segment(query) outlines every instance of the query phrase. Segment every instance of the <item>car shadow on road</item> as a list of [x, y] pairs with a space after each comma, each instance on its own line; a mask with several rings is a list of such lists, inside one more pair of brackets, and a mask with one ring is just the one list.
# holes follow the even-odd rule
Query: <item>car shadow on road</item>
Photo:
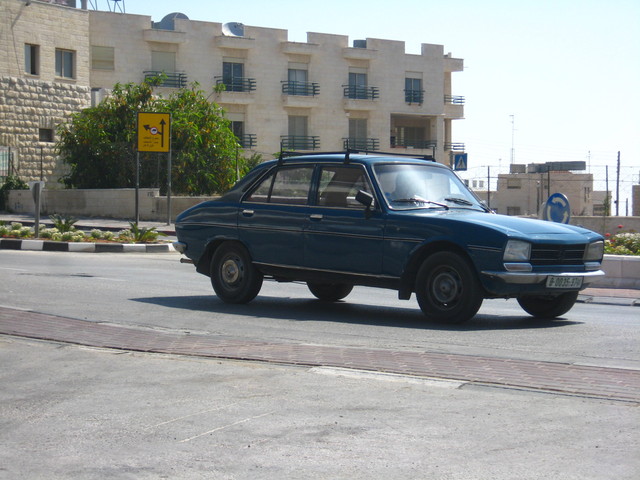
[[513, 316], [477, 314], [474, 318], [461, 325], [451, 325], [428, 322], [418, 308], [406, 308], [353, 303], [344, 301], [338, 302], [325, 302], [314, 299], [305, 299], [259, 296], [249, 304], [240, 305], [224, 303], [213, 295], [201, 295], [197, 296], [173, 296], [133, 298], [130, 300], [170, 308], [239, 316], [297, 321], [314, 321], [418, 329], [461, 331], [500, 330], [520, 330], [565, 327], [584, 323], [563, 318], [552, 320], [541, 320], [526, 315], [520, 316]]

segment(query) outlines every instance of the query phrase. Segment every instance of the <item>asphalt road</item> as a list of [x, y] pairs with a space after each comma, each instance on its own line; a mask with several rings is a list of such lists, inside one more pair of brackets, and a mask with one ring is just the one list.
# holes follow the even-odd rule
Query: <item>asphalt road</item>
[[[282, 365], [195, 357], [134, 353], [0, 335], [0, 478], [126, 478], [305, 479], [309, 478], [522, 479], [636, 479], [640, 466], [637, 456], [640, 445], [638, 403], [488, 385], [331, 368]], [[0, 251], [0, 306], [9, 311], [19, 309], [106, 325], [124, 326], [165, 334], [217, 335], [240, 339], [409, 353], [424, 352], [460, 354], [471, 360], [477, 356], [640, 370], [637, 308], [624, 306], [579, 304], [561, 320], [542, 322], [531, 319], [512, 301], [487, 301], [476, 318], [460, 328], [426, 325], [414, 301], [398, 301], [392, 292], [358, 287], [344, 302], [330, 306], [314, 300], [304, 285], [266, 282], [261, 295], [248, 306], [227, 306], [214, 297], [207, 278], [194, 273], [192, 266], [178, 264], [178, 255], [88, 254]]]
[[535, 320], [520, 309], [514, 300], [487, 300], [475, 319], [459, 327], [426, 324], [415, 300], [399, 301], [394, 291], [356, 287], [343, 303], [327, 304], [317, 301], [303, 284], [265, 282], [259, 297], [248, 305], [226, 305], [215, 297], [208, 278], [196, 273], [193, 266], [179, 263], [177, 254], [99, 254], [10, 251], [0, 251], [0, 286], [3, 296], [0, 305], [31, 309], [44, 313], [89, 320], [197, 333], [218, 334], [270, 341], [457, 353], [608, 366], [640, 368], [640, 351], [637, 344], [639, 323], [637, 308], [611, 305], [577, 304], [564, 318], [550, 322]]

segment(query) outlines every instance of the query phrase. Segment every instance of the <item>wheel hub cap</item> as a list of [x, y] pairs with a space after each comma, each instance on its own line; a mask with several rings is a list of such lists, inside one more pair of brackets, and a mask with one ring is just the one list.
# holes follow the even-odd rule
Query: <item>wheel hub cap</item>
[[437, 275], [434, 279], [432, 290], [433, 294], [437, 301], [444, 304], [450, 303], [455, 300], [459, 293], [458, 283], [455, 277], [450, 272], [444, 272]]
[[228, 259], [223, 263], [222, 268], [222, 277], [225, 283], [230, 284], [234, 284], [239, 280], [241, 275], [241, 271], [237, 261], [232, 259]]

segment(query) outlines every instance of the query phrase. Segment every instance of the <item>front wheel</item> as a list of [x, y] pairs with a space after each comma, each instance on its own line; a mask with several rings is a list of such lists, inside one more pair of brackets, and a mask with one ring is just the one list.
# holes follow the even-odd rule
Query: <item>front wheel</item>
[[325, 284], [308, 282], [307, 285], [312, 294], [319, 299], [328, 302], [335, 302], [341, 300], [350, 294], [353, 288], [353, 285], [347, 284]]
[[529, 314], [537, 318], [552, 319], [567, 313], [573, 306], [577, 300], [579, 292], [567, 292], [557, 295], [524, 295], [517, 298], [519, 305]]
[[213, 288], [217, 296], [226, 303], [233, 303], [240, 304], [249, 302], [257, 296], [263, 283], [263, 276], [253, 265], [249, 254], [245, 247], [235, 242], [225, 242], [217, 248], [211, 261], [210, 275]]
[[429, 321], [453, 324], [461, 323], [473, 318], [481, 306], [483, 299], [482, 289], [472, 267], [466, 259], [454, 253], [448, 252], [439, 252], [430, 256], [424, 261], [417, 274], [415, 289], [419, 306]]

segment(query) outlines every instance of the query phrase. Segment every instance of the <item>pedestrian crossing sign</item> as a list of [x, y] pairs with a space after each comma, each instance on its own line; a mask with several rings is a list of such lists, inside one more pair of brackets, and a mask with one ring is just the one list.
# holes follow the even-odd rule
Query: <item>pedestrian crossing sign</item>
[[462, 153], [460, 154], [455, 154], [454, 157], [454, 170], [466, 171], [467, 169], [467, 153]]

